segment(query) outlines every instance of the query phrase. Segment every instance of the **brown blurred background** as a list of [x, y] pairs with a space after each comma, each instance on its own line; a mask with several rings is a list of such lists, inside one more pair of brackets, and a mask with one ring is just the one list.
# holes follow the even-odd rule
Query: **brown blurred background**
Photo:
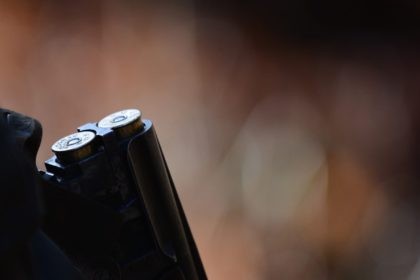
[[43, 124], [44, 136], [38, 159], [39, 168], [51, 154], [50, 146], [55, 140], [74, 131], [79, 125], [89, 121], [97, 121], [109, 113], [125, 108], [138, 108], [154, 122], [210, 279], [420, 279], [419, 158], [419, 110], [420, 65], [417, 46], [420, 6], [414, 2], [385, 1], [379, 6], [372, 1], [274, 1], [98, 1], [0, 1], [0, 106], [35, 117]]

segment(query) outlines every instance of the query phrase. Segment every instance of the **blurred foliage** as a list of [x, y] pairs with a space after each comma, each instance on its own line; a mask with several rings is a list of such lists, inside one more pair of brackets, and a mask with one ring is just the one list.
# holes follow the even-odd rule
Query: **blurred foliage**
[[77, 126], [122, 108], [140, 108], [146, 118], [153, 119], [188, 215], [210, 279], [420, 279], [420, 234], [418, 174], [419, 100], [418, 96], [420, 67], [416, 43], [419, 9], [416, 3], [388, 1], [378, 5], [372, 2], [301, 1], [117, 1], [4, 1], [0, 3], [0, 105], [40, 119], [44, 127], [44, 137], [38, 160], [38, 166], [51, 155], [48, 147], [58, 138], [73, 131]]

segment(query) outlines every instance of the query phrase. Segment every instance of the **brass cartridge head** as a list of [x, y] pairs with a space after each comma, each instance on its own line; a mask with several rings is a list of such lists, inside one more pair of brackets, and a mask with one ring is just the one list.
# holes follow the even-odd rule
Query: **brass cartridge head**
[[87, 157], [92, 154], [93, 150], [93, 142], [92, 142], [96, 135], [90, 131], [84, 131], [68, 135], [60, 139], [53, 144], [51, 148], [59, 160], [66, 163], [74, 161], [80, 160]]
[[117, 135], [121, 138], [125, 138], [131, 136], [136, 133], [142, 128], [141, 113], [138, 109], [128, 109], [126, 110], [119, 111], [105, 117], [99, 121], [97, 126], [103, 128], [110, 128], [114, 130]]

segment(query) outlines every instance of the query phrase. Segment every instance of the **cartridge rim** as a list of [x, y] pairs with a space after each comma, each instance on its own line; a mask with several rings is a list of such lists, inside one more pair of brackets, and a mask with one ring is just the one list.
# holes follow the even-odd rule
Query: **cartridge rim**
[[53, 144], [51, 148], [53, 152], [58, 153], [68, 152], [75, 151], [82, 148], [92, 142], [96, 135], [93, 132], [89, 131], [81, 131], [83, 132], [79, 132], [68, 135], [58, 140]]
[[143, 126], [143, 124], [141, 121], [141, 111], [136, 109], [125, 109], [127, 110], [122, 110], [111, 114], [105, 117], [98, 122], [97, 126], [101, 128], [109, 128], [113, 130], [116, 135], [119, 139], [125, 139], [139, 132]]
[[101, 120], [98, 123], [98, 127], [105, 128], [110, 128], [114, 129], [123, 127], [131, 124], [141, 119], [141, 114], [140, 110], [134, 109], [125, 109], [127, 110], [123, 110], [116, 112], [115, 112], [105, 117]]

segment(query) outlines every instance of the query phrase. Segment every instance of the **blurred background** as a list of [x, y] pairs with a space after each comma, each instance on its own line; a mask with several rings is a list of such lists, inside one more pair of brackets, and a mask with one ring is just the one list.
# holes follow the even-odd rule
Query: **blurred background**
[[43, 170], [43, 161], [51, 156], [50, 147], [55, 140], [74, 131], [80, 125], [124, 108], [140, 108], [144, 117], [153, 120], [210, 279], [420, 279], [420, 197], [419, 180], [420, 94], [420, 64], [418, 50], [420, 6], [416, 1], [353, 1], [268, 0], [226, 1], [189, 0], [179, 1], [89, 0], [0, 1], [0, 106], [35, 117], [43, 124], [44, 134], [37, 165]]

